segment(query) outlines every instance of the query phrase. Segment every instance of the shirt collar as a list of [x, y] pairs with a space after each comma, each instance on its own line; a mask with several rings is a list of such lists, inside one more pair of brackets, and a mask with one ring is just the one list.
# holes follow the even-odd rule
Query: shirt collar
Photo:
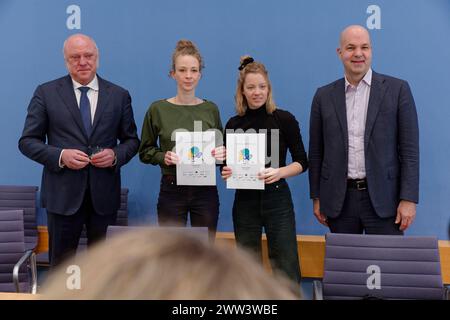
[[75, 80], [72, 77], [73, 86], [75, 90], [81, 87], [88, 87], [93, 90], [96, 91], [98, 91], [99, 90], [98, 79], [96, 75], [95, 76], [91, 82], [86, 85], [85, 86], [79, 83]]
[[[361, 81], [363, 82], [370, 87], [371, 86], [372, 74], [372, 70], [370, 67], [369, 69]], [[344, 76], [345, 80], [345, 91], [347, 91], [349, 86], [352, 86], [348, 80], [347, 80], [346, 76]]]

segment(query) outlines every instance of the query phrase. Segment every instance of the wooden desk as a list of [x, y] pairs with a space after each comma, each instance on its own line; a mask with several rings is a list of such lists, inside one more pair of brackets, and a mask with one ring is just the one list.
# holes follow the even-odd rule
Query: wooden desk
[[0, 292], [0, 300], [37, 300], [41, 297], [40, 296], [39, 294], [32, 295], [34, 294], [22, 293], [14, 293], [4, 292]]
[[[297, 240], [300, 264], [303, 277], [312, 278], [322, 278], [323, 276], [325, 249], [325, 240], [324, 236], [314, 235], [297, 235]], [[450, 241], [439, 240], [439, 248], [443, 281], [446, 284], [450, 284]], [[46, 226], [38, 226], [39, 240], [37, 248], [37, 253], [48, 251], [48, 234]], [[216, 239], [216, 245], [225, 245], [233, 247], [236, 245], [235, 242], [234, 233], [230, 232], [217, 232]], [[263, 263], [266, 269], [270, 271], [270, 265], [268, 257], [267, 240], [265, 235], [263, 235], [262, 243]]]

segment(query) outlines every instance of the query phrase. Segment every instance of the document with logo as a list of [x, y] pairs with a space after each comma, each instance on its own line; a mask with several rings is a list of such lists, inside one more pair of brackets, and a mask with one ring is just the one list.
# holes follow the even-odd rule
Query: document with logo
[[215, 131], [206, 131], [204, 132], [176, 132], [176, 153], [180, 160], [176, 167], [177, 181], [177, 185], [216, 185], [216, 172], [215, 159], [211, 153], [215, 146]]
[[232, 172], [231, 177], [227, 179], [227, 189], [249, 189], [264, 190], [264, 180], [258, 179], [258, 173], [262, 171], [265, 167], [266, 141], [265, 133], [235, 133], [226, 135], [227, 166], [231, 168]]

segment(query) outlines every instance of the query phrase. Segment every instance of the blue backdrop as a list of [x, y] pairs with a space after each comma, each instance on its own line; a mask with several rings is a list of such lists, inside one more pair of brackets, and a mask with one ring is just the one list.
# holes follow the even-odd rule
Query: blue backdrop
[[[441, 239], [448, 239], [447, 230], [450, 218], [450, 171], [447, 166], [450, 155], [449, 121], [450, 117], [450, 42], [450, 0], [423, 1], [397, 0], [393, 1], [333, 0], [304, 1], [292, 0], [138, 0], [120, 1], [0, 0], [0, 38], [2, 43], [0, 53], [0, 133], [1, 139], [0, 184], [17, 184], [40, 185], [41, 167], [18, 152], [17, 142], [21, 134], [28, 104], [34, 90], [38, 84], [66, 74], [62, 53], [63, 40], [71, 34], [81, 32], [92, 36], [100, 48], [100, 75], [128, 89], [132, 95], [135, 118], [140, 132], [144, 114], [152, 101], [173, 96], [176, 90], [175, 82], [168, 77], [171, 54], [178, 39], [187, 38], [197, 43], [207, 64], [197, 94], [218, 103], [224, 124], [234, 113], [234, 96], [239, 58], [242, 54], [250, 54], [267, 65], [270, 75], [277, 105], [292, 112], [299, 120], [305, 144], [308, 144], [309, 116], [311, 100], [316, 88], [343, 76], [343, 69], [335, 53], [340, 31], [349, 24], [361, 24], [371, 28], [374, 70], [408, 80], [415, 98], [419, 115], [421, 158], [420, 200], [416, 220], [407, 234], [436, 235]], [[158, 167], [141, 164], [136, 156], [122, 171], [123, 185], [130, 189], [129, 204], [131, 224], [155, 223], [160, 171]], [[297, 232], [303, 234], [322, 234], [327, 231], [313, 217], [306, 174], [289, 179], [297, 216]], [[231, 209], [234, 192], [225, 189], [223, 181], [219, 181], [221, 207], [219, 231], [232, 231]], [[46, 223], [42, 213], [38, 222]]]

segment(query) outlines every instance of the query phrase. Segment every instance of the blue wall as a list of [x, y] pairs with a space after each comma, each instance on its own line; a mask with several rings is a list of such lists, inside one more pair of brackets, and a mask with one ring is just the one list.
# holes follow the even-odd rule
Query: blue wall
[[[20, 154], [17, 148], [29, 101], [36, 85], [66, 74], [62, 53], [62, 43], [67, 36], [76, 32], [88, 33], [96, 40], [100, 50], [100, 75], [127, 88], [132, 95], [136, 121], [140, 132], [144, 115], [151, 101], [174, 96], [176, 88], [174, 81], [167, 76], [171, 54], [177, 40], [187, 37], [197, 43], [206, 61], [206, 66], [197, 94], [219, 104], [223, 122], [234, 114], [233, 100], [239, 57], [248, 53], [266, 64], [270, 72], [277, 104], [293, 113], [300, 122], [305, 145], [308, 141], [310, 103], [316, 88], [343, 76], [343, 69], [335, 53], [340, 31], [348, 24], [363, 24], [373, 21], [367, 10], [371, 4], [380, 8], [381, 28], [370, 30], [374, 48], [373, 69], [408, 80], [412, 88], [419, 114], [421, 151], [421, 194], [417, 217], [408, 234], [436, 235], [441, 239], [448, 239], [447, 230], [450, 218], [450, 171], [447, 164], [450, 157], [449, 109], [450, 93], [450, 0], [421, 1], [343, 0], [338, 1], [256, 0], [134, 0], [126, 1], [0, 0], [0, 106], [1, 110], [0, 127], [1, 144], [0, 171], [0, 184], [25, 184], [40, 185], [41, 167]], [[160, 168], [141, 164], [136, 156], [123, 170], [123, 185], [130, 188], [130, 223], [155, 223]], [[322, 234], [327, 231], [313, 219], [306, 174], [290, 179], [297, 216], [297, 232], [304, 234]], [[231, 208], [234, 192], [226, 189], [220, 180], [221, 213], [218, 230], [232, 231]], [[66, 23], [71, 14], [65, 12], [72, 3], [81, 9], [81, 30], [69, 30]]]

